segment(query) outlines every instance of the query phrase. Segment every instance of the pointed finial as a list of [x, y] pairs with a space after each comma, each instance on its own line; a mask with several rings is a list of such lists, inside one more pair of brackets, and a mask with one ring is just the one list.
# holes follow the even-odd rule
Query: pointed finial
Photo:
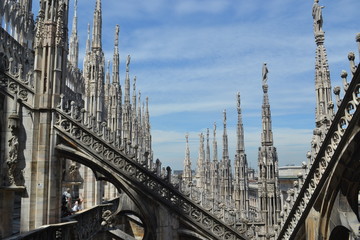
[[359, 57], [360, 59], [360, 33], [357, 33], [356, 37], [356, 41], [358, 44]]
[[89, 53], [90, 51], [90, 44], [91, 46], [90, 37], [90, 23], [88, 23], [87, 32], [87, 36], [86, 49], [86, 53]]
[[356, 67], [357, 69], [355, 62], [355, 54], [354, 52], [350, 52], [348, 55], [348, 59], [350, 63], [350, 68], [352, 75], [354, 75], [356, 71]]
[[97, 49], [101, 49], [102, 47], [102, 17], [101, 4], [101, 0], [97, 0], [96, 2], [95, 11], [94, 9], [93, 23], [92, 48]]
[[79, 1], [75, 0], [74, 3], [74, 15], [76, 18], [77, 14], [77, 2]]
[[224, 116], [223, 121], [225, 127], [226, 125], [226, 119], [227, 121], [226, 116], [226, 109], [224, 109], [223, 114]]
[[110, 61], [109, 59], [107, 63], [106, 74], [106, 84], [110, 84]]

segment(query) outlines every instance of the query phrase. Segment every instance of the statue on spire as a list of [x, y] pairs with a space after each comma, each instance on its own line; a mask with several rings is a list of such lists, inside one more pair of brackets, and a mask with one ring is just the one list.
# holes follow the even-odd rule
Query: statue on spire
[[312, 14], [314, 21], [314, 34], [319, 33], [323, 31], [322, 28], [323, 21], [322, 14], [322, 8], [324, 8], [324, 6], [321, 6], [317, 3], [319, 3], [319, 0], [314, 0], [314, 2], [312, 10]]
[[115, 40], [114, 45], [117, 46], [118, 46], [119, 33], [120, 29], [119, 30], [119, 25], [116, 25], [115, 34]]
[[268, 72], [267, 63], [264, 63], [263, 66], [262, 70], [262, 74], [263, 84], [266, 84], [268, 78], [267, 76]]
[[126, 71], [129, 72], [129, 66], [131, 58], [129, 54], [127, 57], [126, 64]]

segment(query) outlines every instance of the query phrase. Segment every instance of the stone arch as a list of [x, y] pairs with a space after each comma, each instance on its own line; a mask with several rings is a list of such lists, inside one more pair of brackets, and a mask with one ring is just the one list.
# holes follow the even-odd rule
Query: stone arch
[[[141, 190], [136, 188], [136, 186], [131, 186], [131, 184], [124, 179], [118, 174], [114, 174], [114, 170], [105, 165], [101, 166], [94, 161], [90, 156], [78, 149], [63, 146], [61, 147], [57, 146], [57, 151], [60, 156], [67, 158], [82, 164], [90, 168], [94, 171], [96, 178], [100, 180], [105, 180], [111, 182], [115, 187], [124, 192], [125, 192], [138, 208], [141, 215], [141, 219], [144, 225], [145, 233], [144, 239], [156, 239], [156, 226], [157, 220], [156, 213], [156, 209], [153, 209], [150, 203], [151, 199], [148, 198]], [[114, 216], [118, 216], [121, 210], [120, 205], [119, 208], [115, 211]]]

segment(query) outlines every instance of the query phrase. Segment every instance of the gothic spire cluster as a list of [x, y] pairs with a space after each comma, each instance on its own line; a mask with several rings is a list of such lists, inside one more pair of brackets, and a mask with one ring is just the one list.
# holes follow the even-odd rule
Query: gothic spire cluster
[[[120, 70], [119, 39], [120, 29], [119, 25], [115, 25], [114, 38], [114, 44], [112, 62], [109, 60], [106, 62], [102, 44], [102, 7], [101, 0], [96, 0], [93, 18], [92, 35], [90, 35], [91, 31], [90, 24], [88, 24], [85, 55], [84, 59], [82, 76], [77, 76], [76, 72], [82, 73], [78, 68], [79, 42], [77, 31], [77, 0], [75, 0], [73, 20], [69, 51], [69, 67], [70, 73], [66, 80], [66, 90], [75, 92], [73, 99], [65, 99], [65, 103], [74, 100], [81, 108], [83, 106], [86, 112], [88, 122], [96, 125], [97, 129], [101, 129], [105, 126], [111, 137], [117, 145], [122, 147], [126, 152], [135, 157], [141, 162], [148, 164], [152, 164], [152, 155], [149, 112], [148, 107], [148, 97], [144, 103], [141, 102], [141, 94], [136, 92], [136, 77], [134, 77], [132, 99], [130, 95], [130, 55], [127, 56], [126, 67], [125, 86], [124, 99], [122, 92], [122, 87], [120, 83]], [[72, 86], [82, 86], [82, 88], [76, 89]], [[66, 96], [71, 96], [71, 94], [66, 94]]]
[[[273, 226], [278, 222], [280, 211], [280, 193], [278, 183], [278, 162], [276, 149], [273, 145], [270, 104], [268, 94], [268, 72], [267, 65], [264, 63], [263, 68], [262, 90], [263, 88], [262, 121], [261, 145], [259, 148], [258, 170], [259, 174], [257, 179], [249, 175], [249, 170], [247, 157], [245, 152], [244, 135], [240, 97], [240, 93], [236, 95], [238, 120], [237, 123], [237, 137], [236, 150], [234, 158], [234, 168], [232, 168], [229, 152], [229, 148], [227, 128], [227, 115], [225, 109], [223, 113], [222, 159], [218, 161], [217, 151], [216, 128], [216, 124], [214, 124], [213, 137], [213, 154], [211, 162], [209, 131], [207, 128], [206, 137], [206, 148], [204, 134], [200, 132], [200, 138], [199, 151], [196, 170], [194, 179], [191, 175], [191, 166], [190, 153], [188, 143], [188, 135], [186, 135], [186, 154], [184, 164], [184, 171], [182, 179], [183, 183], [181, 186], [186, 189], [186, 186], [193, 186], [201, 192], [203, 197], [201, 201], [205, 204], [209, 201], [213, 201], [229, 211], [236, 211], [240, 219], [250, 222], [261, 222], [261, 228], [258, 235], [263, 237], [268, 234], [272, 234], [276, 231]], [[250, 189], [250, 182], [253, 184]]]
[[69, 42], [69, 61], [74, 67], [78, 67], [78, 61], [79, 47], [79, 43], [77, 29], [78, 24], [77, 23], [77, 0], [75, 0], [74, 7], [74, 14], [72, 27], [72, 31]]

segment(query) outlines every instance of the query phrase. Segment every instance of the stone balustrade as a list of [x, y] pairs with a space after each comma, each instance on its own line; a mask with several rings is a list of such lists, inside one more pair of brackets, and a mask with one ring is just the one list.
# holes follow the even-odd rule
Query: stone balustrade
[[56, 224], [52, 224], [44, 226], [32, 231], [12, 237], [8, 238], [8, 240], [17, 239], [35, 239], [39, 240], [58, 239], [72, 239], [85, 240], [90, 239], [103, 230], [101, 224], [101, 217], [103, 213], [107, 210], [113, 211], [116, 207], [118, 203], [119, 199], [115, 199], [115, 200], [105, 204], [98, 205], [92, 208], [78, 212], [77, 213], [62, 219], [63, 222]]
[[[345, 88], [346, 86], [344, 98], [340, 99], [340, 88], [336, 88], [337, 99], [339, 107], [331, 125], [328, 130], [325, 138], [320, 143], [320, 148], [318, 149], [316, 157], [313, 163], [312, 163], [305, 179], [301, 180], [302, 188], [297, 187], [296, 193], [288, 199], [283, 212], [282, 211], [281, 227], [278, 232], [278, 239], [290, 239], [295, 230], [298, 228], [300, 223], [305, 221], [304, 219], [312, 206], [329, 173], [337, 160], [338, 151], [341, 151], [343, 145], [346, 144], [347, 138], [345, 138], [343, 142], [343, 136], [347, 134], [348, 125], [352, 124], [352, 120], [355, 114], [359, 115], [360, 113], [356, 110], [359, 108], [360, 98], [360, 71], [357, 67], [357, 69], [352, 80], [349, 85], [345, 79], [343, 82]], [[347, 74], [343, 72], [341, 75], [342, 78], [346, 78]]]
[[[145, 191], [165, 203], [181, 215], [201, 227], [215, 237], [221, 239], [246, 239], [246, 237], [241, 235], [235, 228], [236, 213], [225, 208], [225, 204], [221, 208], [221, 204], [213, 203], [218, 209], [214, 208], [211, 213], [201, 205], [201, 194], [198, 190], [192, 191], [191, 196], [185, 195], [176, 187], [169, 182], [165, 180], [166, 176], [160, 172], [161, 167], [160, 163], [156, 164], [155, 169], [148, 165], [146, 159], [142, 162], [138, 162], [132, 157], [133, 149], [126, 150], [124, 141], [119, 145], [109, 139], [103, 129], [106, 129], [106, 123], [96, 123], [94, 117], [88, 116], [89, 119], [85, 118], [86, 114], [85, 110], [76, 111], [72, 110], [65, 111], [60, 103], [59, 109], [55, 110], [55, 127], [60, 135], [72, 139], [84, 149], [92, 156], [102, 163], [106, 163], [116, 170], [113, 174], [117, 174], [136, 185], [140, 187]], [[76, 115], [75, 112], [80, 113]]]

